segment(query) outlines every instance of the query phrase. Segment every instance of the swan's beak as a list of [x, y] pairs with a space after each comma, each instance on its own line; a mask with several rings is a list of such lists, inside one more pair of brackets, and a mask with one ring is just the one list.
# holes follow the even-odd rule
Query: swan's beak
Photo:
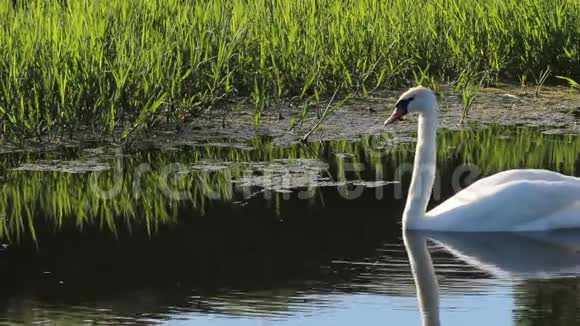
[[387, 120], [384, 121], [384, 126], [386, 126], [396, 121], [401, 121], [403, 120], [403, 116], [407, 113], [406, 110], [396, 108]]

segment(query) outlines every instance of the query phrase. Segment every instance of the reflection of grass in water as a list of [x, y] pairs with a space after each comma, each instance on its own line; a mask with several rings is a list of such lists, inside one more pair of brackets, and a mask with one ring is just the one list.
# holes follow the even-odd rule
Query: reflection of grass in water
[[[71, 223], [70, 218], [81, 229], [88, 224], [97, 225], [114, 233], [119, 225], [144, 225], [149, 233], [155, 232], [160, 225], [175, 222], [179, 201], [166, 196], [162, 184], [163, 168], [179, 161], [184, 169], [191, 163], [205, 161], [238, 163], [242, 162], [269, 161], [279, 158], [313, 157], [321, 145], [277, 147], [258, 139], [251, 143], [257, 149], [251, 150], [220, 146], [198, 146], [184, 152], [156, 153], [138, 153], [128, 158], [120, 158], [113, 161], [112, 170], [90, 175], [53, 172], [36, 172], [6, 171], [6, 167], [1, 168], [5, 174], [0, 190], [0, 216], [9, 216], [4, 225], [0, 224], [0, 237], [16, 241], [20, 240], [25, 232], [35, 238], [33, 220], [36, 216], [45, 216], [57, 229], [64, 221]], [[227, 164], [222, 168], [212, 171], [189, 169], [178, 178], [168, 178], [172, 190], [186, 195], [182, 199], [192, 204], [195, 209], [203, 213], [211, 198], [228, 201], [232, 200], [234, 190], [230, 181], [246, 173], [244, 164]], [[119, 186], [113, 199], [102, 198], [90, 185], [96, 185], [105, 192]], [[138, 186], [133, 176], [140, 168], [143, 172]], [[3, 161], [4, 165], [14, 166], [24, 162], [19, 158], [18, 163]], [[145, 162], [149, 166], [140, 166]]]
[[[367, 137], [358, 142], [346, 141], [334, 141], [324, 144], [315, 143], [304, 145], [297, 144], [284, 147], [274, 146], [269, 140], [260, 138], [252, 140], [250, 149], [240, 146], [210, 145], [185, 148], [181, 151], [140, 152], [127, 156], [109, 159], [113, 169], [93, 175], [46, 172], [8, 171], [8, 168], [35, 160], [33, 156], [21, 155], [11, 160], [1, 160], [0, 166], [3, 176], [0, 192], [0, 238], [15, 241], [36, 237], [34, 225], [35, 218], [42, 218], [57, 229], [65, 223], [74, 224], [80, 229], [86, 226], [97, 226], [114, 234], [119, 227], [143, 227], [152, 235], [162, 225], [177, 222], [178, 208], [188, 204], [202, 215], [214, 199], [229, 202], [240, 198], [242, 190], [230, 182], [248, 175], [248, 168], [260, 166], [263, 170], [252, 173], [264, 173], [263, 165], [250, 162], [293, 162], [292, 168], [296, 169], [296, 159], [319, 159], [328, 163], [330, 167], [328, 172], [335, 181], [367, 179], [373, 181], [392, 177], [399, 164], [412, 162], [414, 143], [397, 143], [391, 133], [378, 137]], [[580, 151], [580, 137], [569, 135], [545, 135], [527, 128], [490, 127], [485, 129], [457, 131], [440, 131], [438, 153], [441, 168], [446, 170], [454, 167], [450, 160], [478, 165], [485, 175], [511, 168], [550, 168], [568, 174], [577, 173], [578, 155]], [[163, 168], [180, 162], [183, 172], [179, 178], [168, 178], [171, 188], [184, 195], [181, 201], [167, 196], [163, 188]], [[94, 183], [104, 190], [118, 188], [118, 194], [111, 199], [102, 198], [91, 188]], [[275, 210], [279, 210], [284, 195], [273, 191], [271, 198]], [[345, 167], [345, 163], [364, 163], [364, 169], [349, 172]], [[143, 172], [139, 181], [134, 177], [137, 170]], [[320, 200], [320, 193], [311, 200]]]
[[[577, 168], [578, 153], [580, 153], [580, 137], [572, 135], [545, 135], [533, 129], [523, 128], [516, 129], [505, 127], [495, 127], [475, 131], [471, 130], [456, 132], [450, 132], [439, 139], [439, 155], [443, 156], [455, 153], [460, 156], [462, 161], [479, 166], [485, 174], [490, 174], [498, 171], [515, 168], [547, 168], [557, 170], [566, 174], [578, 173]], [[459, 146], [456, 150], [454, 146]]]
[[577, 278], [563, 278], [561, 279], [531, 280], [527, 280], [522, 283], [517, 285], [514, 294], [515, 299], [514, 320], [514, 325], [576, 325], [580, 311], [580, 305], [577, 294], [580, 284]]

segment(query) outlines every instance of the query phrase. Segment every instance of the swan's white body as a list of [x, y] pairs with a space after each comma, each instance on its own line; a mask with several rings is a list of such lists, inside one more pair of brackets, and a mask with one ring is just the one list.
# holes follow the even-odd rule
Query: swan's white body
[[470, 186], [427, 213], [423, 220], [425, 224], [417, 225], [419, 229], [438, 230], [473, 231], [536, 231], [575, 228], [580, 228], [580, 179], [545, 170], [511, 170], [502, 172], [480, 180]]
[[403, 216], [403, 229], [446, 231], [469, 231], [473, 232], [492, 231], [541, 231], [557, 229], [580, 228], [580, 179], [545, 170], [509, 170], [479, 180], [432, 210], [425, 213], [435, 179], [436, 157], [436, 133], [438, 126], [438, 106], [435, 96], [428, 88], [418, 87], [405, 92], [400, 98], [395, 111], [385, 124], [395, 121], [408, 112], [419, 112], [418, 140], [415, 157], [413, 175]]

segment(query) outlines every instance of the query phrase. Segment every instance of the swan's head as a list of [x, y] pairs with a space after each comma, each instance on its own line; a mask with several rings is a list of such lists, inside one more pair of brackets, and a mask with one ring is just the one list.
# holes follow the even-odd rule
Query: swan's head
[[384, 123], [385, 126], [394, 122], [402, 119], [407, 113], [433, 114], [437, 112], [437, 101], [433, 92], [428, 88], [420, 86], [410, 89], [401, 95], [395, 105], [395, 109], [388, 119]]

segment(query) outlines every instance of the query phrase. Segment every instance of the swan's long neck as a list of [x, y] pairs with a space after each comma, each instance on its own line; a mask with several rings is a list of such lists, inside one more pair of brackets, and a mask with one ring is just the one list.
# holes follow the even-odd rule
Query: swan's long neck
[[403, 228], [416, 229], [420, 229], [425, 228], [427, 221], [425, 216], [427, 207], [431, 194], [436, 174], [436, 134], [438, 126], [438, 110], [435, 108], [427, 113], [423, 113], [419, 116], [418, 127], [418, 136], [415, 155], [412, 179], [403, 216]]
[[407, 232], [403, 232], [403, 237], [406, 249], [408, 254], [412, 272], [417, 292], [417, 298], [423, 326], [440, 326], [439, 309], [439, 299], [438, 284], [432, 261], [427, 246], [426, 238], [420, 235]]

